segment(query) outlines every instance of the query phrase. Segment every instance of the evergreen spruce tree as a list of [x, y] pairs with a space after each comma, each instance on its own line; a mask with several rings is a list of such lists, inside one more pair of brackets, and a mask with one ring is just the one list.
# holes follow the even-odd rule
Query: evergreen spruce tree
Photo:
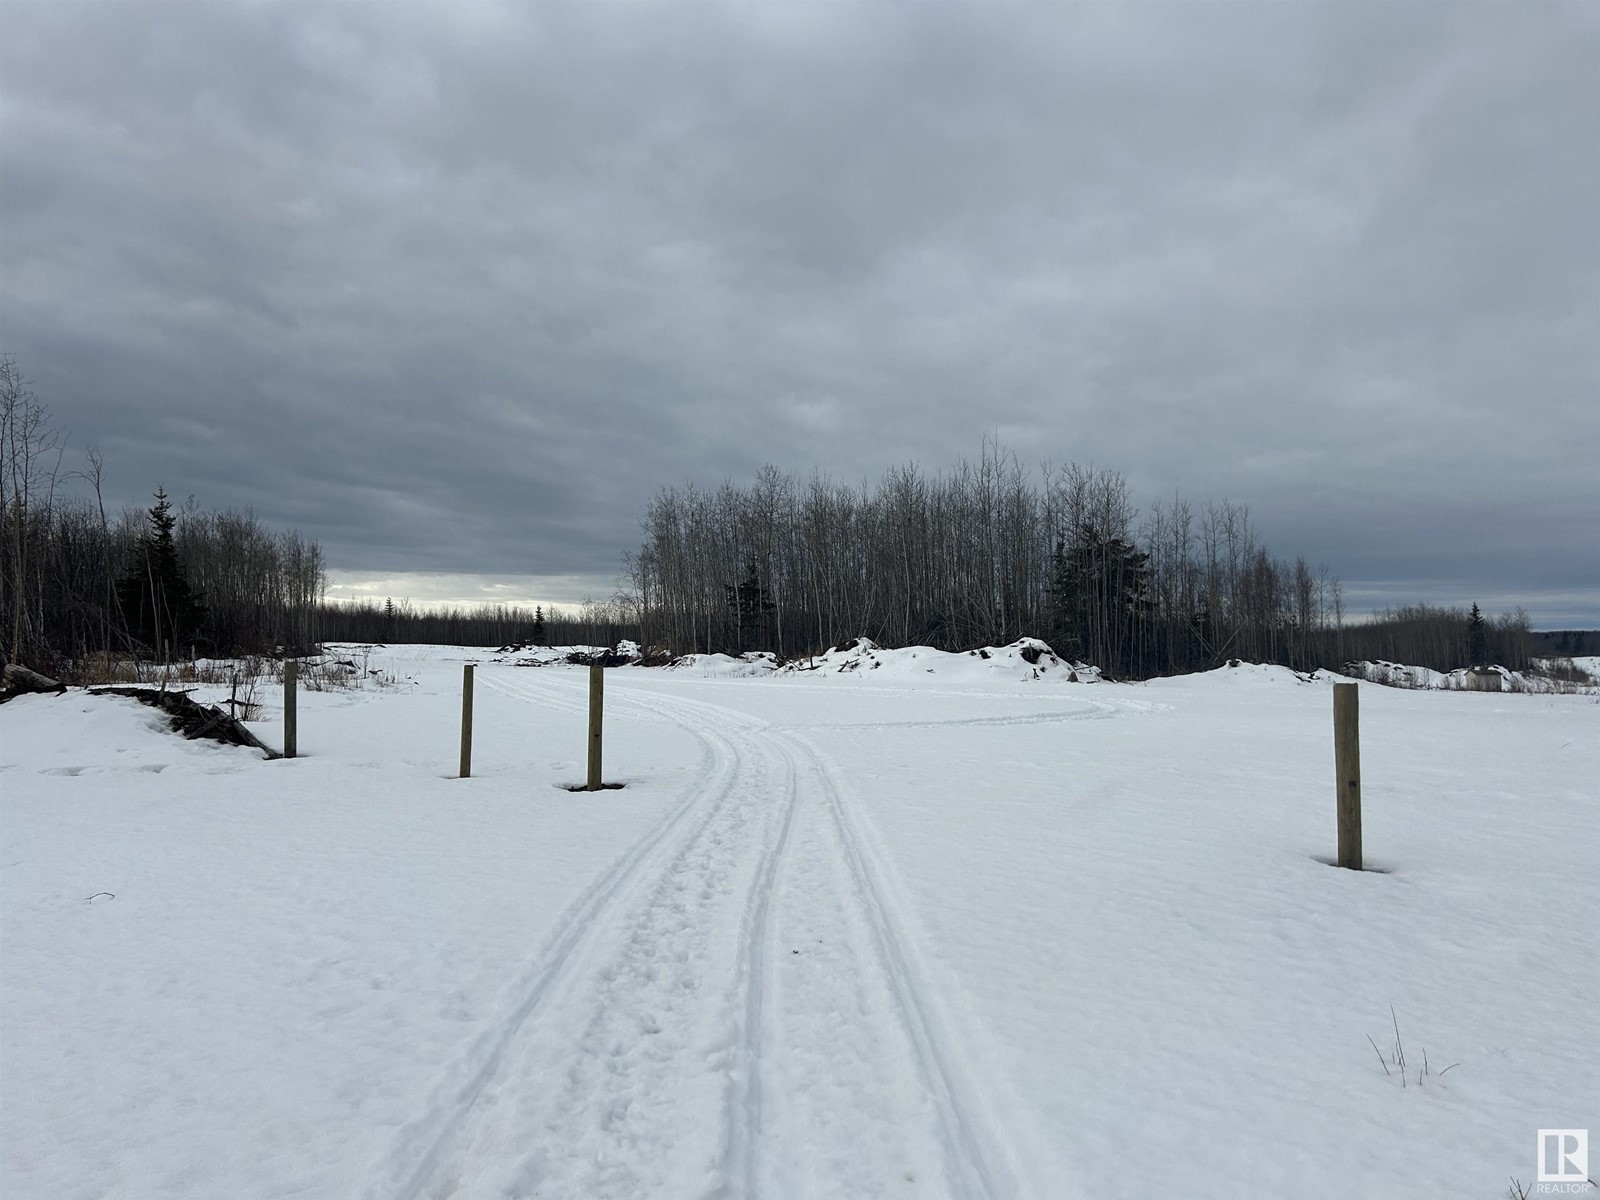
[[755, 560], [749, 557], [746, 561], [743, 578], [736, 583], [724, 585], [727, 607], [735, 614], [739, 633], [739, 650], [743, 651], [746, 634], [758, 630], [768, 615], [774, 612], [776, 607], [766, 589], [761, 585]]
[[544, 645], [546, 640], [546, 632], [542, 604], [536, 607], [535, 619], [532, 627], [531, 640], [534, 645]]
[[1059, 653], [1072, 658], [1085, 658], [1106, 669], [1120, 673], [1134, 669], [1136, 639], [1150, 616], [1148, 555], [1121, 538], [1105, 536], [1087, 524], [1073, 532], [1070, 540], [1059, 536], [1052, 556], [1048, 581], [1051, 646]]
[[1477, 603], [1473, 602], [1468, 621], [1468, 654], [1470, 666], [1484, 665], [1486, 654], [1486, 622]]
[[191, 590], [176, 551], [172, 530], [176, 523], [167, 494], [159, 485], [155, 493], [156, 503], [149, 511], [149, 529], [140, 537], [134, 561], [118, 585], [118, 597], [130, 639], [160, 658], [192, 642], [199, 634], [207, 615], [200, 595]]

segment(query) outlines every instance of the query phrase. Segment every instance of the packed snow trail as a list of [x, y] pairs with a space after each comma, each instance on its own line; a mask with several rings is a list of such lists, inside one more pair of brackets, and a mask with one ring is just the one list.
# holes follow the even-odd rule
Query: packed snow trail
[[[912, 936], [877, 879], [883, 869], [858, 837], [836, 771], [801, 737], [722, 706], [612, 686], [607, 708], [614, 714], [683, 726], [703, 743], [703, 764], [685, 798], [569, 910], [509, 993], [503, 1012], [462, 1055], [375, 1174], [368, 1196], [409, 1198], [695, 1196], [754, 1197], [899, 1195], [991, 1200], [1031, 1193], [922, 972]], [[505, 670], [483, 672], [490, 689], [532, 703], [574, 710], [584, 703], [574, 680]]]

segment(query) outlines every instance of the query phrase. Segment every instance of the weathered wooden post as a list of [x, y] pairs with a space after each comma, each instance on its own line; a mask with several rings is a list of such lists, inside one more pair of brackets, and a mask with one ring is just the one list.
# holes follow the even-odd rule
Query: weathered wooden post
[[466, 664], [463, 668], [462, 703], [459, 776], [464, 779], [470, 777], [473, 705], [473, 690], [474, 664]]
[[587, 791], [601, 790], [602, 784], [603, 671], [603, 667], [597, 664], [590, 667], [589, 688], [589, 719]]
[[1363, 867], [1361, 803], [1358, 685], [1351, 683], [1334, 685], [1334, 741], [1337, 790], [1338, 866], [1360, 871]]
[[283, 669], [284, 701], [284, 744], [283, 757], [290, 759], [297, 757], [297, 713], [296, 708], [298, 661], [286, 658]]

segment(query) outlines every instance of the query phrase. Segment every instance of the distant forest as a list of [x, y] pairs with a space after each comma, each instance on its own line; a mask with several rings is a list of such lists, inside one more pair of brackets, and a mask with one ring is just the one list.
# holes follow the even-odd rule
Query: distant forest
[[630, 632], [609, 604], [587, 604], [574, 614], [501, 606], [418, 611], [408, 603], [329, 604], [322, 546], [296, 531], [271, 530], [249, 511], [206, 511], [192, 498], [176, 505], [158, 486], [152, 506], [108, 513], [103, 498], [103, 459], [91, 450], [80, 469], [66, 469], [61, 435], [11, 357], [0, 357], [0, 658], [73, 680], [104, 672], [114, 660], [299, 652], [326, 640], [437, 642], [490, 646], [538, 637], [607, 644]]
[[1276, 557], [1262, 544], [1246, 507], [1223, 501], [1196, 507], [1177, 497], [1139, 514], [1119, 473], [1075, 464], [1045, 469], [1037, 483], [1013, 452], [987, 441], [979, 458], [932, 475], [913, 465], [891, 469], [874, 485], [840, 483], [818, 474], [803, 481], [768, 465], [749, 486], [665, 488], [643, 513], [644, 544], [627, 559], [628, 607], [637, 613], [643, 641], [675, 652], [768, 649], [793, 658], [863, 634], [884, 645], [924, 644], [951, 651], [1038, 635], [1062, 654], [1097, 665], [1114, 677], [1141, 678], [1213, 667], [1233, 658], [1311, 668], [1374, 656], [1445, 670], [1490, 660], [1519, 670], [1528, 662], [1528, 620], [1520, 611], [1487, 618], [1473, 611], [1421, 606], [1386, 612], [1370, 623], [1349, 623], [1340, 582], [1323, 566]]
[[[383, 643], [610, 645], [625, 637], [671, 652], [766, 650], [794, 658], [864, 635], [883, 645], [927, 644], [954, 651], [1033, 635], [1115, 677], [1136, 678], [1208, 668], [1235, 658], [1309, 668], [1374, 657], [1443, 670], [1485, 661], [1525, 669], [1534, 643], [1526, 616], [1416, 605], [1352, 624], [1339, 581], [1324, 567], [1273, 556], [1261, 542], [1245, 506], [1172, 499], [1139, 514], [1117, 473], [1073, 464], [1045, 471], [1037, 484], [1012, 452], [987, 442], [978, 460], [931, 475], [912, 465], [890, 470], [874, 486], [842, 484], [816, 474], [803, 481], [767, 466], [750, 486], [664, 488], [646, 507], [643, 545], [628, 557], [617, 594], [571, 611], [503, 605], [420, 609], [405, 601], [329, 603], [323, 548], [295, 531], [272, 530], [247, 511], [206, 511], [192, 499], [177, 505], [158, 487], [152, 506], [108, 514], [103, 499], [103, 461], [91, 450], [82, 469], [66, 470], [60, 435], [10, 357], [3, 357], [0, 374], [0, 657], [76, 680], [117, 659], [300, 653], [325, 640]], [[1583, 653], [1585, 633], [1574, 633], [1539, 653]]]
[[406, 600], [381, 603], [366, 601], [325, 604], [319, 611], [320, 637], [326, 641], [474, 646], [487, 648], [514, 645], [587, 646], [613, 646], [621, 639], [637, 640], [639, 631], [631, 613], [618, 603], [589, 601], [570, 609], [490, 603], [419, 609]]
[[1531, 634], [1530, 649], [1532, 654], [1541, 657], [1567, 658], [1579, 656], [1600, 656], [1600, 630], [1557, 630], [1553, 631], [1537, 631]]

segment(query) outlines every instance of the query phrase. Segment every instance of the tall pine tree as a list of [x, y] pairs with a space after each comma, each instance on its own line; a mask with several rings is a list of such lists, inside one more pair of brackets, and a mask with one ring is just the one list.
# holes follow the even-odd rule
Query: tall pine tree
[[148, 512], [149, 527], [139, 540], [135, 558], [126, 575], [118, 582], [118, 598], [129, 637], [135, 645], [161, 658], [196, 640], [207, 616], [201, 597], [190, 588], [176, 551], [172, 532], [176, 523], [167, 495], [159, 485], [155, 493], [156, 503]]
[[1468, 648], [1469, 666], [1483, 665], [1486, 657], [1486, 622], [1477, 603], [1473, 602], [1468, 619]]
[[1058, 537], [1052, 557], [1048, 582], [1050, 643], [1058, 653], [1087, 660], [1117, 674], [1130, 673], [1137, 657], [1138, 641], [1150, 616], [1148, 555], [1121, 538], [1105, 536], [1088, 524], [1074, 530], [1070, 539]]

